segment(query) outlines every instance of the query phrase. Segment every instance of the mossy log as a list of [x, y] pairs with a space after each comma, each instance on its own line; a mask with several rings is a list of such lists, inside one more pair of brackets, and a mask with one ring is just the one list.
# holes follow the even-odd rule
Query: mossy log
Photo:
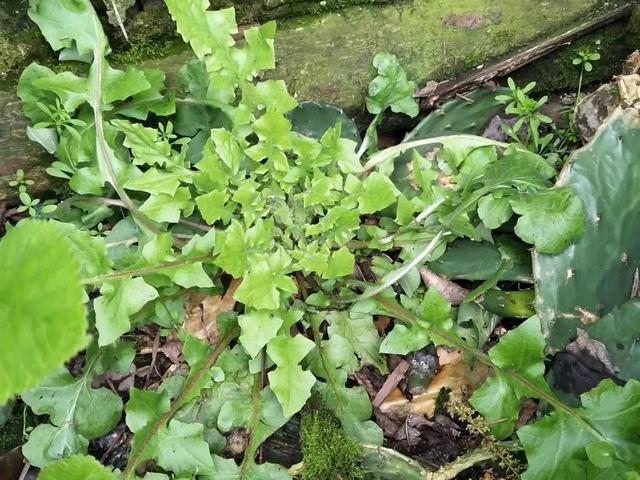
[[211, 0], [211, 5], [215, 8], [234, 6], [236, 10], [238, 21], [245, 23], [256, 22], [266, 19], [271, 19], [295, 16], [309, 14], [320, 14], [341, 9], [345, 7], [356, 5], [367, 5], [389, 3], [399, 3], [406, 0], [326, 0], [322, 1], [318, 0]]
[[[383, 3], [369, 1], [328, 13], [288, 18], [280, 21], [276, 42], [278, 66], [269, 76], [284, 79], [297, 98], [322, 101], [339, 105], [352, 115], [362, 114], [368, 83], [374, 76], [371, 61], [377, 52], [388, 51], [397, 55], [410, 76], [422, 86], [429, 80], [442, 81], [462, 74], [532, 47], [632, 2], [619, 0], [568, 0], [537, 5], [533, 19], [530, 2], [519, 0], [412, 0]], [[25, 126], [15, 94], [15, 78], [4, 81], [4, 93], [0, 91], [0, 118], [4, 127], [0, 133], [0, 202], [15, 200], [15, 192], [6, 186], [16, 168], [23, 168], [37, 183], [34, 193], [50, 190], [51, 183], [44, 178], [42, 165], [48, 158], [26, 139]], [[112, 63], [139, 63], [151, 56], [159, 57], [143, 63], [162, 68], [171, 79], [179, 67], [192, 56], [171, 31], [172, 27], [159, 8], [134, 19], [143, 22], [129, 33], [136, 43], [129, 52], [120, 51]], [[48, 50], [34, 33], [29, 41], [21, 17], [28, 1], [0, 0], [0, 17], [9, 17], [9, 4], [17, 19], [0, 27], [0, 50], [5, 39], [5, 50], [19, 53], [8, 69], [15, 69], [34, 59], [47, 63], [53, 60], [42, 60]], [[631, 21], [626, 17], [582, 40], [592, 42], [596, 34], [603, 39], [601, 51], [606, 68], [596, 69], [600, 79], [617, 72], [616, 66], [638, 43], [635, 15]], [[564, 55], [555, 54], [554, 69], [539, 69], [549, 81], [554, 88], [574, 88], [573, 77], [565, 71], [578, 71], [571, 64], [574, 47], [569, 47]], [[315, 3], [307, 0], [258, 0], [261, 5], [308, 4]], [[153, 39], [166, 38], [161, 49], [144, 42], [143, 31], [152, 31]], [[1, 35], [3, 31], [24, 32], [8, 41]], [[326, 0], [334, 5], [360, 2], [364, 0]], [[232, 0], [235, 5], [251, 4], [250, 0]], [[4, 67], [0, 60], [0, 82]], [[544, 66], [545, 58], [536, 62]], [[557, 76], [564, 82], [553, 82]]]

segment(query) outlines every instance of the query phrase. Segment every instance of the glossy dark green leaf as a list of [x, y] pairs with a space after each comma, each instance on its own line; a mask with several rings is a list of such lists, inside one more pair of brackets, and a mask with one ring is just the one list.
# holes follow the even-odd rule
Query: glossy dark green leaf
[[[459, 239], [450, 244], [443, 255], [429, 264], [429, 269], [438, 274], [443, 275], [451, 279], [458, 279], [475, 281], [488, 279], [497, 272], [500, 267], [502, 259], [499, 249], [499, 244], [493, 244], [486, 242], [476, 242], [466, 239]], [[506, 270], [500, 277], [500, 281], [509, 281], [532, 282], [531, 261], [530, 255], [525, 244], [516, 240], [506, 239], [520, 253], [515, 259], [514, 266]]]
[[640, 244], [637, 240], [637, 226], [640, 221], [640, 198], [637, 194], [637, 180], [640, 176], [640, 164], [637, 160], [637, 153], [640, 149], [640, 126], [634, 109], [614, 112], [589, 145], [575, 153], [560, 183], [572, 188], [585, 206], [586, 228], [584, 235], [575, 245], [558, 255], [535, 254], [534, 267], [538, 289], [536, 308], [552, 347], [561, 348], [575, 337], [577, 329], [594, 322], [616, 309], [630, 298], [637, 269], [640, 264]]
[[616, 376], [624, 380], [635, 379], [640, 381], [640, 321], [640, 299], [635, 298], [630, 300], [611, 313], [592, 325], [584, 327], [591, 339], [601, 342], [607, 347], [609, 357], [613, 364], [620, 369]]
[[292, 124], [292, 130], [308, 137], [320, 139], [329, 128], [335, 127], [339, 121], [341, 124], [341, 131], [342, 137], [360, 143], [360, 135], [356, 124], [339, 108], [333, 105], [310, 101], [300, 102], [300, 103], [295, 109], [288, 113], [288, 117]]

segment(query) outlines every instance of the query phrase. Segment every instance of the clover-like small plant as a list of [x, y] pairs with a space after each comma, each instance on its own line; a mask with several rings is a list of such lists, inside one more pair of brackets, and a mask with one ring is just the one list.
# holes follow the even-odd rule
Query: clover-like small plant
[[572, 60], [573, 65], [580, 67], [580, 74], [574, 109], [574, 116], [577, 109], [577, 106], [581, 98], [584, 74], [593, 71], [593, 62], [600, 60], [601, 56], [597, 51], [600, 45], [599, 39], [596, 43], [596, 48], [594, 51], [589, 45], [578, 51], [576, 57]]
[[8, 183], [10, 187], [18, 188], [19, 192], [25, 191], [28, 186], [34, 185], [34, 181], [26, 178], [25, 173], [23, 169], [18, 169], [15, 174], [15, 178]]
[[[593, 68], [593, 62], [600, 60], [601, 56], [598, 52], [591, 49], [592, 48], [588, 46], [578, 52], [572, 63], [577, 66], [581, 66], [582, 69], [587, 72], [591, 72]], [[599, 42], [600, 41], [596, 42], [596, 46], [599, 46]]]
[[34, 185], [34, 181], [26, 177], [24, 172], [22, 169], [18, 169], [15, 175], [15, 179], [9, 182], [9, 186], [17, 188], [19, 192], [19, 198], [22, 204], [16, 208], [18, 213], [27, 212], [32, 217], [37, 217], [41, 213], [47, 214], [52, 213], [56, 210], [57, 206], [52, 204], [42, 205], [40, 199], [31, 197], [27, 190], [30, 186]]
[[26, 190], [22, 190], [19, 194], [19, 198], [22, 204], [17, 208], [17, 212], [20, 213], [26, 212], [32, 217], [38, 217], [39, 213], [47, 214], [52, 213], [56, 210], [57, 206], [52, 204], [41, 205], [41, 209], [37, 207], [41, 204], [41, 200], [37, 198], [32, 198]]

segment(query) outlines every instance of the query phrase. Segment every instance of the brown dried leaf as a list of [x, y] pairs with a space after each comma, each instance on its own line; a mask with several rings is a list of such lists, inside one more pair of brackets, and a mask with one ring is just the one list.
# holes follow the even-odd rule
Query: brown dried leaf
[[566, 346], [566, 351], [574, 355], [579, 358], [585, 355], [589, 355], [591, 357], [600, 361], [611, 375], [615, 376], [620, 369], [612, 363], [606, 345], [599, 341], [591, 339], [585, 331], [577, 329], [577, 339]]
[[387, 378], [387, 379], [381, 388], [377, 393], [372, 403], [372, 405], [376, 408], [382, 404], [384, 400], [398, 385], [405, 377], [406, 372], [410, 369], [410, 365], [407, 361], [402, 360]]
[[467, 393], [474, 390], [483, 383], [489, 373], [488, 367], [477, 363], [473, 368], [465, 363], [463, 353], [457, 350], [450, 352], [443, 348], [438, 348], [439, 361], [442, 368], [427, 387], [424, 393], [415, 395], [410, 402], [397, 387], [380, 406], [380, 411], [395, 419], [404, 418], [411, 414], [418, 414], [430, 417], [434, 415], [438, 396], [441, 390], [445, 388], [450, 391], [450, 396], [460, 399]]
[[465, 14], [463, 15], [450, 15], [444, 18], [443, 22], [446, 26], [469, 29], [474, 30], [482, 28], [484, 22], [482, 17], [478, 15]]
[[531, 399], [526, 399], [523, 403], [519, 414], [519, 418], [517, 422], [516, 428], [519, 429], [524, 426], [534, 417], [537, 412], [538, 408], [538, 404], [535, 400]]
[[185, 301], [185, 329], [193, 335], [210, 343], [215, 343], [218, 335], [217, 323], [217, 319], [220, 314], [230, 312], [235, 308], [236, 302], [234, 298], [235, 292], [243, 279], [233, 279], [228, 288], [224, 296], [215, 295], [211, 296], [207, 296], [200, 294], [195, 294], [188, 297]]

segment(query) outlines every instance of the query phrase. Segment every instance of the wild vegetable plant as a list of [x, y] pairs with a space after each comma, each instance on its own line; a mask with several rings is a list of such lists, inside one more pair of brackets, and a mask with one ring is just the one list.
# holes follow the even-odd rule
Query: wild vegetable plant
[[[609, 437], [609, 426], [597, 422], [602, 404], [596, 399], [582, 411], [573, 411], [554, 396], [544, 381], [544, 340], [534, 317], [503, 338], [487, 356], [461, 338], [454, 327], [451, 305], [434, 289], [425, 290], [414, 282], [417, 267], [440, 256], [454, 239], [493, 240], [493, 231], [512, 221], [518, 236], [546, 254], [559, 254], [581, 236], [585, 221], [582, 204], [570, 187], [553, 188], [555, 169], [537, 153], [549, 143], [532, 132], [547, 121], [538, 111], [540, 104], [512, 85], [511, 108], [523, 117], [514, 137], [528, 123], [536, 151], [465, 134], [409, 142], [375, 152], [375, 127], [386, 109], [417, 115], [412, 86], [394, 55], [380, 53], [373, 62], [379, 71], [369, 90], [368, 107], [376, 117], [363, 145], [345, 137], [340, 121], [311, 137], [298, 133], [291, 119], [298, 103], [281, 80], [262, 80], [261, 72], [275, 67], [273, 22], [244, 31], [245, 42], [236, 45], [235, 10], [208, 11], [206, 0], [165, 0], [179, 32], [197, 57], [178, 72], [179, 91], [167, 91], [160, 71], [131, 67], [119, 71], [108, 64], [108, 41], [88, 0], [33, 1], [29, 12], [60, 59], [86, 63], [86, 76], [33, 64], [24, 71], [17, 91], [33, 124], [32, 137], [57, 156], [48, 173], [66, 179], [73, 195], [61, 203], [50, 221], [22, 221], [0, 242], [0, 306], [0, 360], [27, 359], [20, 368], [0, 370], [0, 405], [18, 393], [34, 412], [50, 417], [33, 431], [22, 451], [33, 465], [44, 468], [42, 478], [133, 478], [147, 461], [178, 478], [290, 478], [281, 466], [255, 463], [259, 445], [303, 408], [313, 394], [334, 414], [349, 437], [360, 443], [382, 445], [382, 431], [372, 420], [372, 406], [365, 390], [347, 380], [365, 364], [387, 373], [386, 353], [404, 354], [434, 343], [458, 347], [497, 372], [471, 401], [488, 418], [500, 411], [495, 433], [501, 439], [511, 434], [523, 398], [541, 398], [556, 410], [555, 417], [576, 428], [589, 427], [584, 443], [599, 460], [610, 448], [597, 443]], [[189, 373], [166, 378], [158, 390], [132, 389], [124, 409], [126, 425], [134, 435], [127, 466], [115, 475], [85, 455], [89, 441], [108, 433], [120, 420], [123, 408], [120, 398], [105, 388], [92, 388], [93, 379], [106, 371], [127, 372], [136, 350], [123, 336], [150, 322], [177, 332]], [[214, 295], [230, 289], [236, 308], [218, 316], [210, 344], [184, 330], [184, 296], [194, 291]], [[401, 193], [390, 179], [397, 156], [423, 145], [437, 147], [432, 157], [412, 156], [413, 191]], [[380, 279], [353, 278], [359, 260], [382, 252], [395, 254]], [[241, 464], [224, 457], [225, 436], [239, 428], [249, 432]], [[520, 436], [532, 459], [529, 478], [549, 478], [531, 437]], [[86, 361], [81, 376], [71, 377], [63, 364], [84, 348]], [[398, 321], [383, 341], [372, 321], [380, 313]], [[624, 390], [608, 384], [600, 389], [609, 396], [632, 395], [637, 387], [633, 384]], [[480, 286], [476, 296], [493, 288], [499, 279], [493, 277]], [[106, 235], [92, 235], [101, 224], [113, 225]], [[394, 285], [400, 281], [404, 292], [398, 303]], [[635, 469], [631, 455], [622, 456], [623, 464]], [[364, 166], [359, 158], [371, 151]]]

